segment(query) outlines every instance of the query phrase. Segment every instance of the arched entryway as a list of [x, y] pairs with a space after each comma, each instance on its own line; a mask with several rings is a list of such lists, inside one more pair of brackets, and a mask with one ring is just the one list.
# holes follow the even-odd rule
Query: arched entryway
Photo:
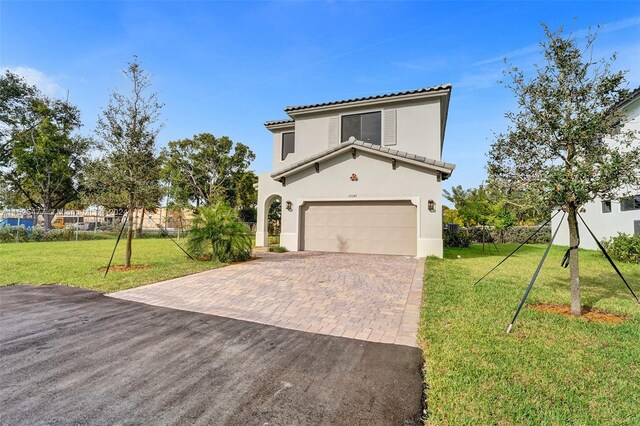
[[281, 219], [282, 213], [282, 197], [275, 193], [266, 199], [264, 209], [264, 247], [280, 245]]

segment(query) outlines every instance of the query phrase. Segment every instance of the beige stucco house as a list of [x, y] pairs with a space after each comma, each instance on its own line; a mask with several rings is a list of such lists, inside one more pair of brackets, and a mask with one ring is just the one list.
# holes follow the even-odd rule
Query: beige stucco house
[[292, 252], [302, 250], [405, 255], [423, 257], [432, 255], [442, 257], [442, 240], [441, 182], [450, 176], [455, 166], [441, 161], [451, 89], [449, 84], [403, 92], [286, 108], [289, 119], [265, 122], [265, 126], [273, 135], [273, 171], [259, 175], [258, 190], [258, 217], [256, 246], [268, 245], [267, 224], [268, 209], [274, 199], [281, 198], [282, 205], [280, 244]]

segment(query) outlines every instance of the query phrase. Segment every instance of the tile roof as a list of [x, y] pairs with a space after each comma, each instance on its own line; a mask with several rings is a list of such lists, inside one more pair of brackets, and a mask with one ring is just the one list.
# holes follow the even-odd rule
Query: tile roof
[[385, 146], [375, 145], [370, 143], [352, 139], [320, 152], [317, 154], [303, 159], [270, 174], [272, 178], [276, 178], [286, 174], [293, 170], [313, 163], [321, 158], [350, 146], [358, 146], [370, 151], [377, 151], [402, 160], [409, 160], [412, 162], [422, 163], [427, 167], [436, 169], [440, 169], [450, 175], [455, 168], [455, 164], [447, 163], [408, 153], [402, 151], [398, 151]]
[[444, 90], [450, 90], [453, 86], [450, 84], [444, 84], [440, 85], [406, 91], [364, 97], [347, 99], [343, 100], [321, 103], [296, 106], [289, 106], [284, 109], [286, 113], [304, 109], [343, 104], [361, 101], [380, 99], [403, 96], [413, 94], [425, 93]]
[[294, 119], [288, 118], [290, 119], [284, 119], [268, 121], [264, 123], [264, 126], [267, 127], [275, 125], [283, 124], [294, 123]]

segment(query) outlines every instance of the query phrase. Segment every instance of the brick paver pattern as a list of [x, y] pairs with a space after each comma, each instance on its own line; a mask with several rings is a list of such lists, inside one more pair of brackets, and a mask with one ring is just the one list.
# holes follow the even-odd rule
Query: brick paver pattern
[[258, 253], [259, 259], [110, 294], [109, 296], [154, 305], [227, 317], [309, 332], [370, 341], [415, 346], [421, 298], [424, 260], [409, 257], [380, 255], [308, 252], [275, 253]]

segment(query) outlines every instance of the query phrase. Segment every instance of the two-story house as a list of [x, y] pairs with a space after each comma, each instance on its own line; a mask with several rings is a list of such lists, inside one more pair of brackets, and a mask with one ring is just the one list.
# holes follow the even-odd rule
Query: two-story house
[[[584, 205], [581, 214], [599, 241], [615, 236], [620, 232], [628, 234], [640, 234], [640, 188], [635, 188], [635, 193], [630, 196], [626, 196], [615, 199], [597, 199]], [[640, 88], [638, 88], [616, 106], [625, 114], [626, 119], [621, 125], [621, 129], [625, 131], [630, 130], [637, 132], [634, 140], [632, 149], [640, 150]], [[582, 223], [578, 221], [579, 225], [580, 243], [581, 248], [597, 250], [598, 246]], [[566, 220], [560, 225], [560, 230], [553, 244], [567, 246], [569, 242], [568, 226]], [[561, 215], [557, 215], [552, 222], [553, 229], [559, 225]], [[605, 143], [613, 143], [613, 139], [605, 139]]]
[[441, 161], [451, 89], [449, 84], [403, 92], [286, 108], [289, 119], [265, 122], [265, 127], [273, 133], [273, 172], [259, 175], [258, 190], [258, 217], [256, 246], [268, 246], [267, 224], [269, 207], [274, 199], [280, 198], [282, 206], [280, 244], [292, 252], [298, 250], [425, 256], [442, 256], [441, 182], [450, 176], [455, 166]]

